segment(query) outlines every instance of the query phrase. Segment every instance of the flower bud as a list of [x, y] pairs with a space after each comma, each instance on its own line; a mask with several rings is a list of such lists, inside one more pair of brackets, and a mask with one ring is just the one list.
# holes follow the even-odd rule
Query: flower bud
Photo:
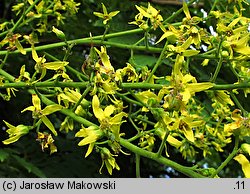
[[246, 153], [250, 155], [250, 144], [245, 143], [244, 142], [241, 146], [242, 151], [245, 153]]
[[52, 28], [52, 32], [54, 32], [58, 38], [65, 41], [66, 39], [64, 32], [58, 29], [53, 26]]
[[228, 51], [225, 51], [225, 50], [221, 52], [221, 56], [227, 58], [229, 55]]

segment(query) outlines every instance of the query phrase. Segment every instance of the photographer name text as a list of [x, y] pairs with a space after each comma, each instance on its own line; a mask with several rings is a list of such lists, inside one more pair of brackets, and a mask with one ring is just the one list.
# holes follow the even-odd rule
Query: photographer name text
[[65, 189], [70, 190], [114, 190], [116, 189], [116, 185], [115, 181], [94, 182], [77, 181], [73, 180], [72, 181], [60, 182], [52, 182], [48, 181], [44, 182], [30, 182], [22, 181], [14, 182], [16, 181], [8, 182], [4, 181], [3, 186], [4, 191], [11, 190], [15, 191], [16, 190], [61, 190]]

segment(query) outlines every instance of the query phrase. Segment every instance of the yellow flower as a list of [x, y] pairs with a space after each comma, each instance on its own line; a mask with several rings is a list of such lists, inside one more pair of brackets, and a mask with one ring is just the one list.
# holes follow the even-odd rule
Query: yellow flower
[[122, 121], [122, 118], [128, 115], [124, 112], [120, 112], [115, 115], [112, 118], [111, 116], [115, 111], [115, 106], [113, 105], [109, 105], [103, 110], [100, 106], [100, 102], [98, 97], [96, 96], [98, 95], [94, 95], [92, 101], [92, 108], [95, 116], [98, 120], [100, 124], [100, 129], [105, 130], [107, 130], [112, 132], [116, 140], [118, 141], [120, 136], [120, 125], [126, 121]]
[[30, 75], [28, 71], [27, 73], [25, 70], [25, 65], [23, 65], [20, 70], [20, 75], [16, 80], [15, 78], [15, 82], [19, 82], [22, 81], [27, 82], [25, 81], [30, 81], [31, 77], [30, 79]]
[[238, 109], [236, 109], [232, 112], [232, 116], [231, 117], [234, 121], [234, 122], [227, 124], [224, 125], [224, 131], [230, 133], [234, 133], [243, 136], [249, 136], [250, 134], [250, 118], [248, 117], [243, 117], [239, 114], [242, 112]]
[[106, 8], [104, 4], [102, 2], [102, 5], [103, 13], [98, 12], [94, 12], [92, 13], [98, 17], [103, 19], [103, 24], [106, 25], [108, 21], [109, 21], [121, 11], [115, 11], [108, 13]]
[[99, 92], [107, 94], [114, 94], [116, 90], [118, 90], [119, 89], [116, 83], [116, 82], [113, 81], [109, 75], [106, 79], [104, 75], [103, 78], [100, 73], [97, 72], [95, 77], [94, 78], [94, 84], [95, 82], [94, 88], [92, 92], [92, 94], [95, 94], [96, 90], [99, 90]]
[[235, 155], [234, 160], [235, 160], [241, 164], [243, 172], [245, 176], [245, 178], [250, 178], [250, 163], [246, 157], [242, 154], [240, 154], [236, 156]]
[[64, 130], [67, 134], [68, 133], [70, 129], [71, 132], [74, 128], [74, 123], [72, 118], [68, 117], [66, 117], [62, 123], [61, 122], [60, 129], [58, 130], [62, 131]]
[[140, 141], [138, 145], [144, 149], [149, 150], [147, 151], [152, 151], [152, 150], [154, 146], [155, 139], [153, 135], [154, 134], [146, 134], [140, 138]]
[[164, 28], [162, 28], [162, 30], [164, 33], [161, 37], [156, 43], [157, 44], [163, 40], [163, 39], [167, 38], [167, 40], [171, 43], [175, 43], [179, 40], [183, 38], [183, 32], [181, 30], [177, 30], [173, 25], [169, 24], [168, 26], [168, 30], [167, 30]]
[[176, 61], [173, 70], [171, 80], [170, 79], [171, 84], [170, 84], [173, 88], [175, 90], [181, 95], [182, 99], [182, 101], [187, 102], [196, 92], [200, 92], [208, 89], [214, 86], [214, 84], [209, 82], [197, 83], [196, 78], [189, 74], [183, 75], [181, 71], [182, 65], [184, 61], [184, 56], [178, 55], [177, 56]]
[[62, 70], [69, 62], [64, 61], [60, 61], [48, 62], [46, 64], [46, 60], [43, 55], [43, 57], [38, 57], [37, 53], [35, 49], [34, 44], [31, 45], [32, 51], [32, 57], [35, 62], [36, 62], [35, 69], [38, 73], [41, 73], [39, 80], [43, 78], [46, 74], [46, 71], [47, 69], [52, 70]]
[[23, 3], [19, 3], [17, 4], [12, 6], [12, 11], [17, 13], [15, 14], [18, 15], [21, 11], [25, 4]]
[[147, 30], [149, 27], [146, 21], [144, 20], [143, 19], [143, 15], [140, 13], [135, 16], [135, 21], [131, 22], [128, 23], [130, 24], [134, 24], [138, 26], [140, 26], [138, 27], [144, 30]]
[[193, 42], [193, 38], [190, 36], [184, 43], [179, 46], [169, 45], [167, 47], [168, 51], [171, 52], [170, 56], [173, 53], [182, 54], [180, 55], [188, 57], [196, 55], [201, 51], [197, 50], [188, 49], [192, 43]]
[[227, 91], [219, 90], [221, 91], [217, 90], [219, 91], [210, 91], [207, 93], [211, 95], [211, 99], [216, 102], [218, 102], [223, 105], [226, 106], [228, 104], [232, 106], [234, 105], [234, 103], [231, 99], [230, 96], [229, 96]]
[[16, 49], [17, 48], [20, 52], [21, 54], [25, 55], [26, 53], [26, 52], [22, 46], [18, 39], [22, 36], [19, 34], [9, 34], [0, 42], [0, 46], [2, 46], [6, 44], [10, 45], [6, 48], [11, 51]]
[[161, 15], [160, 14], [159, 15], [160, 11], [151, 6], [149, 2], [147, 8], [140, 6], [142, 7], [140, 7], [136, 5], [136, 7], [140, 13], [140, 19], [141, 17], [142, 16], [148, 18], [149, 18], [154, 30], [159, 26], [163, 26], [161, 22], [163, 21], [163, 19]]
[[[149, 27], [148, 20], [149, 19], [151, 24], [152, 25], [154, 30], [155, 30], [159, 27], [163, 29], [164, 27], [162, 23], [161, 23], [163, 20], [162, 16], [159, 14], [160, 12], [161, 11], [157, 10], [148, 3], [148, 7], [140, 7], [136, 5], [136, 9], [137, 8], [139, 12], [135, 17], [135, 21], [129, 23], [129, 24], [133, 24], [138, 25], [141, 29], [146, 30], [148, 30]], [[145, 18], [149, 18], [147, 20], [142, 19], [145, 17]]]
[[56, 152], [57, 152], [57, 148], [54, 144], [54, 142], [53, 144], [54, 140], [51, 135], [52, 134], [38, 132], [37, 139], [37, 141], [39, 141], [42, 148], [42, 151], [44, 151], [44, 149], [49, 148], [50, 150], [50, 154], [52, 154]]
[[171, 131], [176, 131], [176, 130], [184, 135], [190, 142], [194, 142], [195, 139], [193, 129], [200, 126], [204, 124], [204, 121], [202, 120], [195, 120], [195, 118], [190, 116], [181, 116], [174, 119], [174, 123], [171, 127], [170, 125], [169, 128]]
[[15, 142], [19, 140], [20, 136], [21, 138], [22, 136], [27, 134], [31, 128], [31, 127], [23, 125], [14, 126], [5, 121], [4, 122], [9, 129], [8, 128], [7, 132], [9, 135], [9, 139], [4, 140], [3, 143], [6, 144], [10, 144]]
[[229, 37], [231, 38], [223, 42], [223, 47], [227, 48], [229, 51], [230, 59], [234, 58], [234, 54], [235, 52], [246, 57], [247, 59], [250, 54], [250, 48], [248, 43], [249, 41], [249, 33], [247, 33], [243, 35], [237, 34], [236, 35]]
[[79, 146], [83, 146], [89, 144], [89, 145], [88, 149], [85, 155], [86, 158], [92, 151], [94, 147], [95, 142], [99, 139], [103, 137], [103, 132], [96, 126], [90, 126], [87, 128], [83, 127], [75, 134], [75, 137], [84, 137], [84, 139], [79, 142], [78, 145]]
[[202, 19], [196, 16], [191, 17], [188, 7], [186, 2], [184, 0], [183, 5], [183, 11], [186, 16], [187, 17], [183, 19], [183, 23], [190, 25], [194, 25], [200, 23], [198, 22], [202, 21]]
[[83, 107], [88, 107], [91, 103], [85, 99], [83, 98], [80, 103], [79, 100], [80, 100], [82, 95], [77, 89], [73, 90], [74, 89], [65, 88], [64, 91], [57, 96], [58, 102], [60, 105], [62, 100], [66, 107], [70, 106], [69, 105], [69, 103], [73, 103], [74, 104], [78, 103]]
[[104, 165], [104, 163], [110, 175], [112, 175], [112, 170], [115, 169], [120, 170], [120, 168], [116, 162], [114, 157], [112, 156], [118, 156], [116, 155], [111, 154], [109, 150], [108, 149], [104, 147], [103, 149], [102, 147], [100, 152], [102, 160], [102, 164], [99, 171], [100, 175], [102, 172], [101, 172]]
[[106, 47], [102, 46], [101, 45], [101, 50], [99, 51], [96, 47], [95, 50], [98, 54], [101, 60], [101, 63], [98, 62], [95, 64], [95, 68], [99, 70], [101, 74], [104, 73], [104, 74], [108, 74], [114, 72], [114, 69], [110, 62], [109, 57], [106, 50]]
[[131, 64], [127, 63], [127, 66], [122, 69], [118, 69], [115, 73], [115, 80], [117, 81], [121, 81], [121, 82], [123, 81], [123, 77], [127, 76], [125, 77], [127, 77], [127, 82], [134, 82], [138, 80], [138, 76], [139, 77], [134, 68]]
[[[150, 91], [151, 90], [149, 90], [145, 91], [136, 93], [136, 97], [142, 102], [144, 103], [142, 104], [146, 104], [149, 105], [150, 100], [157, 100], [155, 101], [160, 102], [161, 99], [158, 99], [158, 97], [155, 93]], [[147, 107], [144, 106], [142, 109], [142, 111], [147, 112], [149, 111]]]
[[51, 114], [62, 109], [63, 108], [61, 105], [55, 104], [46, 106], [44, 109], [41, 109], [41, 101], [37, 94], [33, 94], [32, 96], [32, 100], [33, 106], [30, 106], [21, 111], [22, 112], [28, 111], [32, 111], [32, 115], [34, 119], [38, 119], [42, 121], [51, 131], [56, 137], [57, 135], [57, 133], [53, 125], [49, 119], [48, 120], [47, 115]]
[[0, 31], [4, 30], [6, 28], [9, 23], [10, 22], [4, 22], [0, 24]]
[[177, 139], [173, 136], [172, 135], [168, 135], [167, 140], [168, 143], [173, 146], [177, 148], [178, 149], [182, 144], [182, 142]]

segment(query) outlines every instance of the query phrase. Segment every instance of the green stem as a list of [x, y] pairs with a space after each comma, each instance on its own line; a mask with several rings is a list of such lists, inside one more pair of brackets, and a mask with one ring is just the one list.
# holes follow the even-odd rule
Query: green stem
[[149, 43], [148, 38], [149, 34], [147, 30], [144, 34], [145, 39], [144, 37], [145, 42], [145, 46], [148, 51], [149, 45]]
[[[0, 69], [0, 75], [4, 76], [6, 79], [12, 82], [14, 82], [15, 78], [15, 77], [11, 75], [2, 69]], [[8, 88], [8, 84], [10, 83], [6, 83], [1, 85], [0, 84], [0, 88], [7, 88]], [[7, 86], [5, 87], [5, 84], [7, 84]]]
[[[7, 79], [12, 81], [15, 83], [7, 83], [0, 85], [0, 89], [3, 88], [25, 88], [27, 89], [37, 87], [37, 88], [44, 87], [61, 87], [63, 88], [68, 87], [81, 88], [85, 88], [90, 84], [87, 82], [59, 82], [55, 81], [49, 82], [42, 82], [32, 83], [18, 82], [14, 82], [14, 81], [11, 76], [10, 78], [9, 76], [7, 77], [5, 76]], [[3, 75], [1, 70], [0, 69], [0, 74], [2, 74]]]
[[[96, 40], [92, 40], [89, 38], [82, 38], [84, 39], [79, 39], [68, 41], [68, 44], [77, 44], [75, 45], [84, 44], [90, 44], [90, 43], [98, 45], [107, 45], [119, 48], [126, 49], [131, 49], [136, 50], [147, 51], [153, 53], [160, 53], [162, 50], [162, 48], [149, 47], [143, 46], [130, 45], [126, 44], [112, 42], [106, 41]], [[55, 43], [39, 46], [35, 47], [35, 50], [38, 51], [52, 49], [59, 47], [67, 46], [65, 42], [57, 42], [59, 43]], [[9, 53], [12, 54], [17, 54], [21, 52], [19, 50], [15, 50], [15, 51]], [[27, 52], [31, 52], [33, 50], [30, 48], [25, 48], [24, 50]], [[6, 51], [0, 51], [0, 55], [4, 55], [8, 52]], [[108, 37], [108, 35], [105, 36]], [[110, 33], [109, 35], [111, 35]], [[94, 36], [93, 38], [95, 38]]]
[[245, 117], [247, 114], [247, 112], [243, 107], [233, 92], [230, 92], [230, 94], [233, 100], [237, 106], [242, 112]]
[[128, 118], [131, 123], [135, 129], [136, 129], [139, 134], [140, 132], [140, 128], [136, 126], [136, 125], [130, 116]]
[[148, 130], [140, 133], [128, 139], [125, 139], [129, 142], [132, 142], [143, 136], [147, 134], [153, 133], [155, 130], [156, 129], [150, 129], [152, 130]]
[[[120, 87], [123, 89], [129, 89], [127, 88], [134, 89], [154, 89], [159, 90], [163, 88], [165, 86], [170, 86], [167, 84], [159, 84], [141, 83], [122, 83]], [[250, 83], [241, 83], [239, 84], [216, 84], [212, 87], [208, 89], [210, 90], [226, 90], [241, 89], [250, 88]]]
[[[12, 34], [20, 24], [24, 18], [27, 14], [28, 13], [32, 10], [31, 9], [41, 0], [35, 0], [33, 4], [30, 6], [29, 7], [19, 19], [15, 24], [10, 31]], [[1, 38], [1, 33], [0, 36]]]
[[65, 41], [66, 46], [66, 50], [65, 54], [63, 58], [63, 61], [66, 61], [70, 55], [71, 53], [71, 51], [73, 47], [75, 44], [69, 44], [67, 43], [69, 42]]
[[[68, 109], [63, 109], [61, 110], [60, 111], [60, 112], [67, 116], [68, 116], [75, 120], [75, 121], [80, 123], [87, 127], [90, 126], [97, 126], [97, 125], [87, 120], [82, 117], [75, 114], [75, 113]], [[46, 105], [50, 105], [55, 104], [54, 102], [43, 95], [41, 95], [41, 99]]]
[[133, 98], [137, 100], [142, 106], [143, 104], [143, 106], [148, 108], [147, 104], [146, 104], [139, 99], [138, 96], [136, 96], [134, 92], [130, 89], [128, 89], [129, 93], [131, 94]]
[[215, 85], [211, 88], [209, 89], [212, 90], [228, 90], [239, 89], [243, 89], [250, 88], [250, 83], [241, 83], [239, 84], [225, 84]]
[[232, 72], [237, 78], [238, 80], [242, 77], [244, 76], [239, 75], [235, 69], [233, 67], [231, 63], [230, 62], [229, 66]]
[[219, 0], [215, 0], [212, 6], [211, 10], [210, 10], [208, 15], [212, 14], [211, 13], [211, 11], [213, 11], [217, 5], [218, 1]]
[[82, 101], [89, 92], [91, 90], [92, 86], [88, 86], [83, 93], [77, 103], [76, 103], [72, 109], [72, 112], [74, 112], [81, 103]]
[[167, 138], [169, 134], [167, 130], [166, 132], [160, 146], [158, 152], [157, 151], [157, 156], [160, 157], [161, 156], [166, 143]]
[[210, 82], [214, 83], [219, 73], [222, 66], [223, 59], [224, 58], [220, 57], [218, 64], [212, 78], [211, 78]]
[[136, 153], [135, 155], [136, 157], [136, 178], [140, 178], [141, 177], [140, 174], [140, 155]]
[[166, 41], [166, 42], [163, 49], [162, 50], [160, 56], [157, 61], [155, 65], [154, 66], [154, 67], [151, 72], [146, 81], [147, 84], [149, 82], [156, 71], [157, 69], [164, 59], [165, 55], [165, 51], [166, 51], [168, 45], [168, 41]]
[[8, 50], [3, 60], [0, 65], [0, 69], [2, 69], [6, 62], [9, 55], [9, 50]]
[[123, 139], [121, 137], [120, 139], [120, 144], [132, 152], [144, 157], [151, 159], [158, 162], [158, 163], [171, 167], [176, 170], [188, 176], [188, 177], [199, 178], [204, 178], [204, 176], [194, 171], [189, 167], [183, 166], [171, 160], [161, 156], [160, 157], [155, 153], [149, 152], [151, 151], [144, 150]]
[[131, 117], [146, 123], [152, 126], [153, 126], [157, 123], [155, 123], [146, 119], [139, 117], [133, 116]]
[[[0, 88], [12, 88], [10, 87], [17, 88], [31, 88], [35, 86], [38, 87], [70, 87], [85, 88], [88, 86], [89, 82], [53, 82], [55, 81], [49, 82], [42, 82], [32, 83], [18, 82], [14, 82], [15, 78], [15, 77], [11, 75], [2, 69], [0, 69], [0, 75], [4, 76], [6, 79], [14, 83], [5, 83], [1, 85], [0, 84]], [[163, 88], [165, 86], [170, 86], [166, 84], [160, 84], [140, 83], [122, 83], [120, 87], [123, 89], [154, 89], [159, 90]], [[219, 85], [217, 84], [210, 88], [208, 89], [211, 90], [227, 90], [229, 91], [235, 89], [243, 89], [250, 88], [250, 83], [241, 83], [239, 84], [221, 84]], [[117, 92], [116, 95], [131, 103], [136, 104], [140, 106], [144, 106], [141, 103], [131, 99]], [[71, 67], [73, 71], [74, 71], [72, 67]]]
[[160, 89], [165, 85], [161, 84], [154, 84], [142, 82], [140, 83], [123, 83], [119, 86], [123, 89], [130, 89], [128, 88], [133, 89]]
[[131, 99], [124, 95], [117, 92], [116, 91], [116, 95], [121, 98], [127, 101], [127, 102], [141, 106], [142, 106], [144, 105], [139, 102]]
[[[130, 143], [126, 140], [120, 138], [120, 142], [122, 146], [139, 155], [145, 157], [149, 158], [158, 162], [165, 165], [169, 166], [186, 175], [192, 177], [196, 177], [200, 178], [203, 177], [203, 176], [195, 172], [188, 167], [183, 166], [175, 162], [163, 157], [158, 157], [156, 153], [153, 153], [146, 150], [144, 150]], [[97, 125], [77, 115], [70, 110], [68, 109], [64, 109], [60, 110], [60, 112], [65, 115], [70, 117], [76, 121], [86, 126], [86, 127], [91, 126], [97, 126]], [[43, 95], [41, 95], [41, 99], [46, 105], [50, 105], [55, 104], [55, 103]], [[14, 81], [14, 77], [12, 76], [0, 69], [0, 74], [5, 74], [5, 76], [9, 78], [10, 81]], [[34, 93], [34, 90], [29, 90], [30, 93]], [[20, 83], [15, 83], [18, 84]]]
[[105, 25], [105, 30], [102, 37], [101, 41], [103, 42], [105, 40], [106, 36], [106, 34], [107, 34], [110, 27], [110, 25], [108, 24]]
[[[79, 79], [80, 77], [80, 79], [82, 82], [81, 78], [82, 78], [86, 81], [88, 81], [88, 77], [86, 76], [82, 73], [68, 65], [66, 67], [67, 71], [68, 69], [71, 73], [75, 74]], [[53, 56], [46, 52], [44, 52], [45, 55], [51, 59], [55, 61], [60, 61], [59, 59]]]
[[[163, 164], [173, 168], [178, 171], [190, 177], [197, 178], [201, 178], [205, 177], [201, 175], [192, 170], [190, 167], [186, 167], [179, 164], [173, 161], [163, 157], [157, 157], [159, 156], [155, 153], [153, 153], [143, 149], [136, 146], [124, 139], [120, 138], [120, 144], [132, 152], [139, 155], [156, 161], [160, 163], [161, 164]], [[76, 121], [86, 126], [96, 126], [95, 124], [77, 115], [71, 111], [67, 109], [61, 109], [60, 112], [72, 118]], [[41, 96], [41, 100], [47, 105], [55, 104], [54, 102], [47, 98], [43, 96]]]
[[[175, 12], [169, 17], [163, 21], [163, 24], [169, 23], [170, 22], [174, 19], [180, 14], [182, 13], [183, 9], [183, 7], [181, 8]], [[189, 1], [187, 4], [188, 6], [192, 4], [192, 3], [196, 1], [197, 0], [191, 0], [193, 1]]]
[[[84, 38], [67, 41], [67, 44], [86, 44], [95, 43], [96, 39], [97, 40], [100, 40], [96, 42], [98, 44], [105, 44], [105, 41], [102, 42], [101, 40], [103, 36], [104, 35], [99, 35], [97, 36]], [[135, 30], [130, 30], [119, 32], [108, 34], [107, 33], [106, 38], [112, 38], [121, 36], [135, 34], [140, 33], [143, 31], [140, 29], [133, 29]], [[53, 49], [59, 47], [66, 46], [66, 44], [63, 40], [63, 42], [54, 43], [45, 45], [39, 46], [36, 47], [36, 51], [42, 50]], [[25, 48], [27, 49], [23, 49], [27, 52], [31, 52], [33, 50], [30, 48]], [[14, 51], [9, 53], [12, 54], [21, 53], [17, 50]], [[0, 51], [0, 55], [5, 55], [7, 51]]]
[[237, 135], [235, 138], [235, 145], [232, 152], [230, 154], [226, 159], [217, 169], [211, 176], [212, 177], [214, 177], [219, 174], [224, 167], [227, 166], [227, 165], [233, 158], [238, 152], [239, 141], [239, 137]]

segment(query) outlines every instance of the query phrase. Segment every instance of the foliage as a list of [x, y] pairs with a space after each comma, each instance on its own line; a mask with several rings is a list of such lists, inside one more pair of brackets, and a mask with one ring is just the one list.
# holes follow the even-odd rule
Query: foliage
[[[0, 150], [0, 160], [3, 166], [10, 166], [9, 171], [15, 173], [18, 165], [27, 170], [22, 173], [7, 175], [3, 173], [1, 176], [61, 176], [60, 173], [52, 175], [51, 171], [46, 170], [46, 166], [51, 165], [52, 156], [59, 160], [60, 153], [67, 149], [73, 154], [67, 157], [80, 167], [79, 161], [91, 161], [98, 165], [100, 175], [106, 167], [108, 175], [120, 176], [114, 171], [127, 168], [126, 160], [130, 158], [135, 161], [135, 173], [137, 177], [144, 176], [143, 169], [149, 166], [163, 176], [167, 174], [172, 177], [233, 177], [242, 176], [249, 177], [250, 133], [249, 95], [250, 91], [249, 72], [249, 28], [250, 20], [245, 13], [249, 9], [248, 2], [243, 0], [222, 2], [215, 0], [207, 10], [207, 15], [202, 16], [198, 11], [194, 0], [184, 4], [173, 14], [165, 13], [155, 5], [148, 3], [122, 6], [122, 3], [114, 2], [107, 8], [109, 1], [100, 2], [93, 12], [92, 7], [96, 5], [93, 1], [55, 0], [46, 1], [42, 0], [22, 0], [11, 3], [11, 8], [14, 20], [2, 19], [0, 26], [1, 33], [0, 96], [7, 102], [1, 114], [10, 106], [9, 101], [22, 103], [16, 114], [22, 119], [14, 120], [5, 116], [6, 138], [1, 142], [5, 145]], [[46, 160], [46, 165], [34, 159], [36, 149], [27, 155], [27, 150], [21, 151], [24, 145], [39, 145], [43, 152], [48, 151], [51, 156], [45, 157], [39, 154], [39, 158]], [[78, 14], [85, 14], [89, 20], [84, 22], [84, 32], [71, 32], [79, 27], [76, 19]], [[65, 176], [98, 176], [93, 172], [84, 174], [73, 174]], [[63, 147], [66, 142], [73, 146], [79, 145], [82, 149]], [[86, 158], [79, 159], [79, 151], [83, 149]], [[81, 13], [85, 4], [91, 7]], [[241, 170], [233, 167], [234, 164], [241, 166]], [[133, 6], [134, 11], [132, 15], [128, 12]], [[92, 170], [98, 171], [93, 165]], [[129, 19], [124, 22], [124, 17]]]

